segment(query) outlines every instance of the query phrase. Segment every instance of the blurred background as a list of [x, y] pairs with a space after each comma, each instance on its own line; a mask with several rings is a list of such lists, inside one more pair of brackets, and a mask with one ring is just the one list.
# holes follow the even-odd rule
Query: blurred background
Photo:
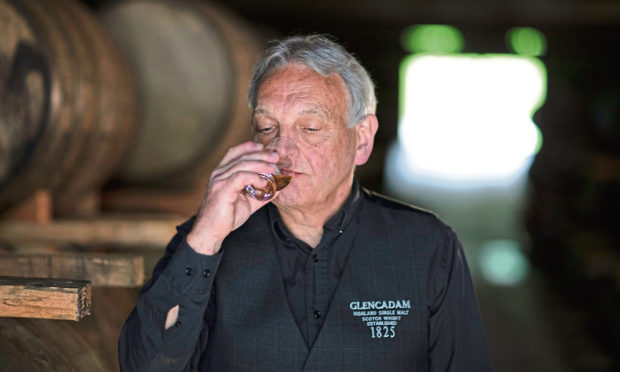
[[[465, 248], [475, 283], [496, 371], [620, 371], [620, 223], [620, 58], [620, 2], [608, 0], [501, 0], [432, 1], [428, 0], [286, 1], [40, 0], [0, 1], [0, 243], [0, 275], [87, 278], [103, 270], [107, 279], [131, 275], [109, 262], [119, 257], [132, 261], [135, 281], [93, 280], [92, 315], [77, 322], [34, 319], [0, 318], [1, 350], [7, 350], [0, 369], [12, 370], [11, 359], [37, 366], [54, 364], [59, 371], [80, 361], [77, 370], [117, 370], [116, 339], [141, 287], [178, 223], [197, 212], [209, 173], [227, 148], [250, 137], [246, 92], [252, 67], [270, 40], [295, 34], [327, 33], [358, 57], [376, 82], [379, 127], [372, 159], [356, 172], [362, 186], [431, 210], [455, 229]], [[32, 358], [25, 339], [43, 339], [47, 355]], [[53, 269], [51, 261], [77, 258], [82, 263]], [[64, 338], [84, 340], [68, 352]], [[105, 264], [84, 271], [92, 260]]]

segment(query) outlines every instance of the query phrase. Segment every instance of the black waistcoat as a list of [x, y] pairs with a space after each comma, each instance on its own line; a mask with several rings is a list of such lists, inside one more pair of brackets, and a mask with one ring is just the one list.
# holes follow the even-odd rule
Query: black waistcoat
[[426, 371], [428, 367], [428, 305], [427, 290], [429, 255], [438, 239], [440, 224], [433, 215], [368, 195], [364, 195], [357, 235], [339, 284], [333, 297], [323, 326], [312, 348], [308, 350], [288, 305], [271, 232], [265, 210], [257, 211], [245, 225], [231, 234], [224, 243], [224, 255], [215, 279], [216, 317], [209, 335], [207, 350], [201, 361], [200, 370], [209, 371]]

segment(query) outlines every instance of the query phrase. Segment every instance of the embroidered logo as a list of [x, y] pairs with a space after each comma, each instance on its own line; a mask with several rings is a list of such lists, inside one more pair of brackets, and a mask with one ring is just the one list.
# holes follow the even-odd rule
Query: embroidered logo
[[387, 300], [385, 301], [352, 301], [349, 305], [350, 309], [354, 317], [359, 317], [363, 324], [369, 327], [371, 334], [371, 338], [392, 338], [396, 337], [396, 327], [398, 323], [403, 317], [408, 315], [410, 310], [412, 309], [410, 300]]

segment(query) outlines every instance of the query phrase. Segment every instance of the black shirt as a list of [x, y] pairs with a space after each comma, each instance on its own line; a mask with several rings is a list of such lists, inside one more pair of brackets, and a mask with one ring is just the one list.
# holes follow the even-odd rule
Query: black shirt
[[[256, 212], [248, 229], [241, 228], [244, 239], [260, 236], [263, 243], [272, 235], [276, 245], [276, 256], [293, 316], [308, 344], [312, 344], [320, 327], [343, 268], [352, 256], [348, 251], [366, 245], [356, 236], [364, 236], [367, 231], [375, 231], [373, 240], [382, 240], [385, 247], [406, 243], [417, 236], [422, 237], [441, 236], [441, 244], [431, 243], [416, 246], [421, 256], [431, 255], [419, 262], [429, 277], [419, 277], [418, 282], [426, 283], [428, 306], [427, 315], [428, 349], [408, 351], [414, 360], [429, 363], [422, 369], [435, 372], [471, 370], [490, 371], [491, 367], [483, 329], [469, 272], [461, 245], [453, 232], [429, 213], [396, 203], [353, 185], [353, 192], [341, 210], [325, 226], [324, 238], [314, 250], [295, 240], [278, 221], [277, 209], [270, 205]], [[177, 227], [177, 233], [168, 245], [164, 256], [156, 265], [151, 279], [142, 290], [135, 308], [124, 324], [119, 341], [119, 361], [121, 370], [193, 370], [209, 349], [209, 330], [222, 314], [215, 314], [214, 298], [225, 294], [213, 294], [220, 262], [226, 262], [226, 248], [212, 256], [199, 255], [187, 244], [186, 237], [195, 222], [193, 218]], [[177, 324], [168, 329], [164, 329], [166, 313], [178, 304], [180, 308]], [[389, 270], [390, 260], [384, 257], [378, 264], [378, 271]], [[242, 289], [246, 279], [240, 271], [238, 277], [221, 280], [237, 280]], [[368, 226], [359, 226], [358, 215], [367, 222]], [[394, 226], [377, 228], [388, 220]], [[380, 231], [392, 231], [383, 238]], [[226, 247], [235, 248], [231, 240]], [[313, 254], [317, 254], [316, 268]], [[225, 351], [234, 347], [227, 344]], [[242, 301], [235, 296], [232, 301]]]
[[292, 313], [306, 343], [310, 349], [319, 332], [328, 310], [330, 301], [334, 293], [339, 281], [355, 238], [358, 225], [357, 211], [361, 204], [359, 185], [354, 183], [351, 193], [339, 212], [329, 219], [323, 227], [323, 235], [320, 242], [314, 249], [304, 242], [294, 237], [287, 229], [283, 223], [276, 207], [271, 204], [267, 206], [283, 280], [288, 300]]

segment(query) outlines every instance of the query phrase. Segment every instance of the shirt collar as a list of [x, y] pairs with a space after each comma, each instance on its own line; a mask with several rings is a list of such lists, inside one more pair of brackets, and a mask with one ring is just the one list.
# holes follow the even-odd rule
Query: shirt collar
[[[323, 226], [324, 234], [330, 235], [334, 233], [341, 233], [349, 227], [355, 216], [361, 204], [361, 194], [358, 182], [354, 179], [351, 191], [340, 210], [331, 217]], [[269, 220], [274, 235], [284, 242], [290, 242], [293, 237], [283, 223], [277, 207], [272, 203], [267, 204]]]

